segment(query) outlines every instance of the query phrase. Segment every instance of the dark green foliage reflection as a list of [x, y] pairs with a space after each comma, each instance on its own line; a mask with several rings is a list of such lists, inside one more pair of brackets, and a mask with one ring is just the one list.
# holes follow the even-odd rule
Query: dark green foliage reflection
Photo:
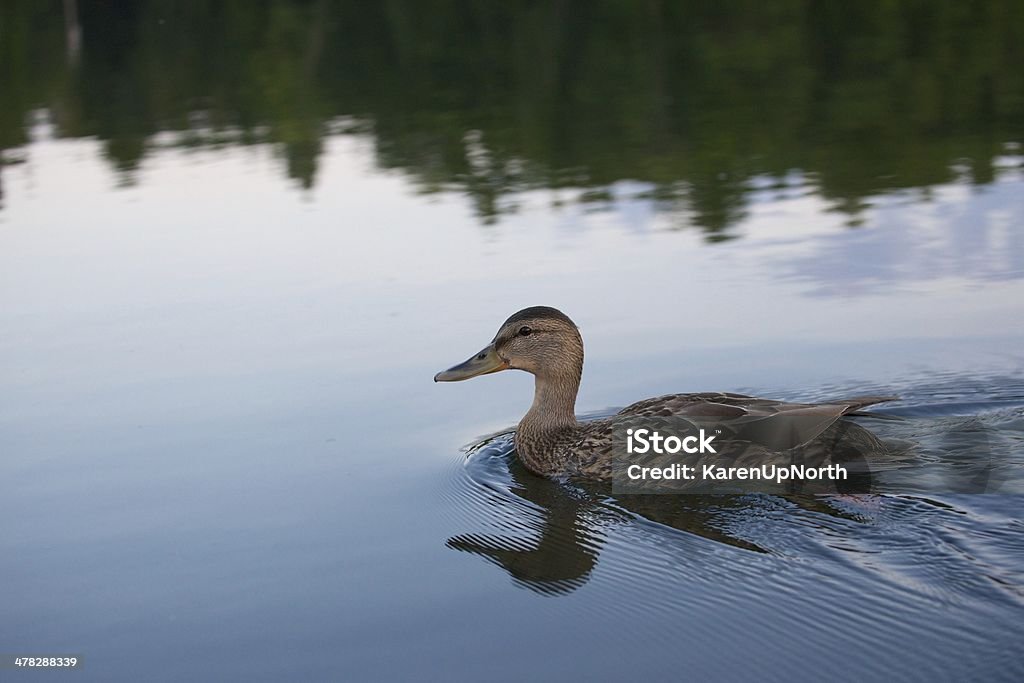
[[1024, 131], [1024, 4], [1014, 0], [899, 0], [891, 2], [512, 2], [173, 2], [169, 0], [106, 2], [7, 0], [0, 6], [0, 151], [24, 145], [35, 110], [48, 110], [59, 137], [98, 137], [107, 158], [127, 182], [156, 144], [154, 133], [173, 130], [175, 145], [276, 144], [289, 177], [308, 188], [315, 184], [324, 137], [337, 131], [371, 133], [379, 166], [403, 170], [425, 192], [456, 190], [467, 193], [485, 222], [515, 209], [517, 193], [530, 188], [585, 187], [599, 206], [610, 183], [626, 179], [648, 182], [659, 205], [669, 209], [685, 201], [690, 222], [719, 238], [743, 215], [753, 176], [784, 178], [796, 170], [838, 209], [855, 219], [872, 195], [901, 188], [926, 187], [960, 178], [983, 185], [996, 177], [995, 161]]

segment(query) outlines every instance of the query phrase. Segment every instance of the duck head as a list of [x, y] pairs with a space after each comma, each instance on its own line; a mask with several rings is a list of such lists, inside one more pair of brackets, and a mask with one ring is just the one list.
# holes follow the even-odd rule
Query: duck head
[[459, 381], [508, 369], [523, 370], [543, 379], [574, 379], [578, 385], [583, 363], [583, 343], [578, 329], [571, 319], [559, 310], [544, 305], [524, 309], [512, 315], [501, 326], [491, 343], [465, 361], [435, 375], [435, 382]]

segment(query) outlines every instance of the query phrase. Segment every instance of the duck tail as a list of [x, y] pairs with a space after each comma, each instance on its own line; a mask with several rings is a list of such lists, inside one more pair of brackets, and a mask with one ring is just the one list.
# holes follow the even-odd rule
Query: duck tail
[[864, 408], [881, 403], [900, 400], [898, 396], [888, 395], [890, 396], [862, 396], [849, 398], [834, 402], [848, 406], [842, 413], [843, 416], [850, 416], [871, 417], [881, 419], [899, 419], [894, 416], [885, 415], [864, 410]]

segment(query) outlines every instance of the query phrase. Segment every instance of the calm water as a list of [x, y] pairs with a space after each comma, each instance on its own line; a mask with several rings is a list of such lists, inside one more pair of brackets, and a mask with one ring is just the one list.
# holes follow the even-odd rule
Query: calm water
[[[389, 3], [386, 9], [342, 9], [325, 2], [188, 6], [7, 2], [0, 15], [0, 653], [79, 653], [82, 680], [566, 679], [585, 678], [1021, 680], [1024, 676], [1024, 240], [1024, 13], [1017, 2], [830, 7], [795, 2], [713, 11], [670, 4], [476, 8]], [[875, 391], [900, 394], [873, 430], [912, 449], [906, 466], [880, 473], [874, 495], [803, 499], [751, 496], [629, 498], [534, 478], [516, 463], [508, 432], [531, 402], [531, 378], [510, 372], [455, 385], [434, 385], [433, 374], [479, 350], [509, 313], [531, 304], [557, 305], [579, 323], [588, 347], [579, 411], [600, 416], [641, 398], [674, 391], [731, 390], [806, 401]]]

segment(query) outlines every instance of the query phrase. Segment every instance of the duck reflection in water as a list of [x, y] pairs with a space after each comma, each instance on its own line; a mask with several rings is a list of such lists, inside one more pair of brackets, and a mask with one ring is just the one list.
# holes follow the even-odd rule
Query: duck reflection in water
[[[596, 566], [609, 529], [614, 526], [645, 520], [746, 551], [764, 553], [768, 550], [732, 531], [730, 523], [736, 515], [751, 508], [751, 502], [763, 494], [731, 495], [611, 495], [610, 485], [588, 484], [572, 485], [532, 474], [514, 454], [510, 433], [488, 439], [470, 453], [471, 470], [481, 466], [489, 471], [478, 477], [472, 475], [466, 485], [501, 494], [511, 506], [525, 510], [517, 522], [536, 537], [477, 533], [461, 534], [448, 539], [446, 547], [480, 556], [507, 571], [516, 584], [544, 595], [564, 595], [587, 583]], [[851, 519], [858, 518], [830, 504], [829, 497], [794, 495], [784, 499], [806, 510]], [[870, 473], [858, 483], [867, 491], [870, 487]]]
[[[456, 382], [509, 369], [521, 369], [535, 375], [535, 400], [511, 437], [504, 435], [491, 441], [506, 446], [506, 456], [516, 447], [507, 468], [513, 479], [510, 492], [541, 509], [540, 540], [532, 546], [517, 538], [467, 535], [450, 538], [448, 546], [483, 556], [505, 568], [518, 582], [544, 593], [566, 592], [585, 582], [596, 564], [604, 539], [602, 527], [610, 519], [628, 519], [632, 515], [754, 552], [761, 548], [726, 531], [720, 520], [732, 510], [749, 507], [750, 496], [655, 495], [644, 491], [610, 498], [615, 462], [615, 430], [667, 417], [713, 419], [718, 426], [735, 431], [735, 437], [721, 447], [736, 464], [791, 464], [798, 458], [809, 465], [861, 462], [860, 477], [870, 477], [867, 458], [892, 456], [884, 444], [869, 431], [845, 418], [864, 415], [863, 408], [892, 400], [891, 396], [863, 396], [820, 404], [795, 403], [722, 392], [664, 395], [632, 404], [614, 416], [582, 422], [576, 419], [575, 405], [583, 369], [583, 339], [574, 322], [560, 310], [537, 305], [515, 313], [502, 324], [490, 344], [469, 359], [435, 375], [436, 382]], [[851, 492], [870, 490], [867, 481], [854, 482]], [[565, 478], [575, 482], [575, 490], [558, 482]], [[808, 498], [802, 505], [821, 506], [821, 502]]]

